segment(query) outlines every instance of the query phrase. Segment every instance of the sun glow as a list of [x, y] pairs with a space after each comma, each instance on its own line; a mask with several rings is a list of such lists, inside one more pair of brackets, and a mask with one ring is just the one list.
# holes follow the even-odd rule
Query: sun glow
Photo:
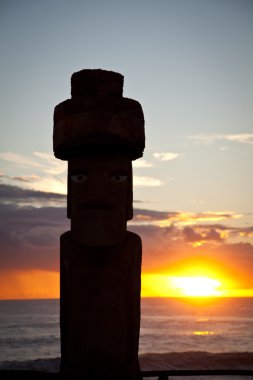
[[224, 291], [223, 289], [224, 283], [217, 279], [211, 278], [211, 276], [196, 276], [198, 275], [185, 276], [164, 274], [144, 273], [142, 276], [142, 296], [145, 297], [194, 297], [205, 298], [218, 297], [223, 295]]
[[218, 296], [222, 293], [218, 289], [221, 285], [220, 281], [206, 277], [202, 276], [195, 276], [191, 277], [176, 277], [172, 278], [172, 284], [178, 289], [182, 292], [182, 296], [201, 297], [207, 297]]

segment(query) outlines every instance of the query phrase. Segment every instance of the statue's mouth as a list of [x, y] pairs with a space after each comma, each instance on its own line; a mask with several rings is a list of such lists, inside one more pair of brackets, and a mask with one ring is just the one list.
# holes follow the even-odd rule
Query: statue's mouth
[[91, 200], [86, 202], [82, 205], [82, 209], [84, 210], [88, 210], [105, 211], [109, 211], [112, 209], [112, 205], [108, 202], [103, 201], [99, 200]]

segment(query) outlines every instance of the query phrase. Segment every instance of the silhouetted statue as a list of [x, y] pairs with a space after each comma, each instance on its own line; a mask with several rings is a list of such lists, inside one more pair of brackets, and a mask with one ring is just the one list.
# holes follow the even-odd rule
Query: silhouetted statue
[[139, 236], [126, 230], [128, 221], [133, 217], [132, 200], [132, 161], [142, 156], [145, 144], [143, 111], [139, 103], [133, 100], [122, 97], [123, 85], [123, 75], [105, 70], [83, 70], [73, 74], [71, 79], [72, 97], [56, 106], [54, 114], [54, 153], [57, 158], [68, 161], [68, 186], [67, 213], [71, 221], [71, 230], [61, 236], [60, 278], [61, 296], [60, 320], [61, 330], [61, 372], [79, 374], [85, 379], [129, 380], [141, 378], [138, 357], [140, 318], [141, 254], [141, 240]]

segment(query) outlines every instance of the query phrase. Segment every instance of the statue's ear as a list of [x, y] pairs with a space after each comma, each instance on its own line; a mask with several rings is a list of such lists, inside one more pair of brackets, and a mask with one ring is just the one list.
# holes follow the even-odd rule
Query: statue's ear
[[128, 176], [128, 185], [127, 202], [127, 208], [126, 212], [127, 220], [131, 220], [133, 217], [133, 182], [132, 165], [132, 161], [129, 161]]

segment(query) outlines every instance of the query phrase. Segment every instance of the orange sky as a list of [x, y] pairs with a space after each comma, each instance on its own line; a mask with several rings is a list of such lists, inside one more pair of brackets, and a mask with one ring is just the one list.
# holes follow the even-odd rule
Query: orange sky
[[7, 271], [2, 271], [0, 275], [1, 276], [0, 295], [0, 299], [34, 299], [55, 298], [59, 298], [59, 283], [60, 279], [59, 272], [52, 272], [40, 270], [11, 270]]
[[[216, 271], [209, 268], [199, 272], [196, 269], [187, 271], [187, 268], [180, 270], [180, 266], [177, 271], [169, 273], [142, 273], [142, 297], [149, 297], [216, 297], [253, 297], [253, 289], [247, 288], [238, 288], [239, 283], [228, 277], [223, 276], [220, 271]], [[55, 272], [39, 270], [10, 270], [1, 272], [0, 299], [32, 299], [55, 298], [59, 298], [59, 289], [60, 277], [59, 272]]]

